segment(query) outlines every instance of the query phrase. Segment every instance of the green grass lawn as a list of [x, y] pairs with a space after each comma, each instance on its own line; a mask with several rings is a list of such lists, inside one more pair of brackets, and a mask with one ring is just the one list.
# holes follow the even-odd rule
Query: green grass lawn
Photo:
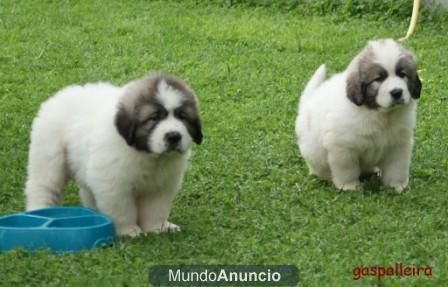
[[[369, 38], [399, 37], [405, 34], [408, 23], [392, 19], [381, 21], [327, 17], [306, 17], [271, 9], [229, 8], [217, 6], [196, 6], [194, 2], [130, 1], [29, 1], [1, 0], [0, 9], [0, 214], [16, 212], [24, 209], [23, 187], [25, 182], [30, 126], [41, 102], [65, 85], [106, 80], [120, 85], [155, 69], [173, 73], [190, 83], [198, 94], [205, 136], [203, 144], [194, 148], [194, 156], [186, 176], [183, 191], [176, 199], [170, 219], [182, 227], [181, 233], [143, 236], [135, 239], [121, 239], [111, 248], [64, 255], [41, 252], [32, 255], [20, 250], [0, 254], [0, 286], [64, 286], [79, 285], [144, 286], [148, 284], [148, 267], [158, 264], [293, 264], [299, 267], [302, 286], [448, 286], [448, 131], [447, 110], [448, 33], [445, 27], [427, 21], [420, 25], [416, 34], [405, 43], [419, 57], [423, 90], [419, 105], [409, 193], [397, 194], [374, 179], [363, 184], [363, 192], [338, 192], [333, 186], [309, 176], [304, 160], [299, 156], [293, 133], [298, 94], [314, 70], [324, 61], [331, 73], [342, 70]], [[391, 277], [378, 282], [371, 276], [355, 282], [352, 278], [352, 268], [358, 266], [393, 265], [398, 261], [411, 266], [432, 266], [433, 277]], [[67, 188], [64, 205], [78, 205], [79, 201], [74, 184]]]

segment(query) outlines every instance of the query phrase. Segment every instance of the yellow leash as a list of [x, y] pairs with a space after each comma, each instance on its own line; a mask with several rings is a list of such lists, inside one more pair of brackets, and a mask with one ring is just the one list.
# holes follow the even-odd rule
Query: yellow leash
[[398, 39], [402, 42], [406, 40], [414, 33], [417, 21], [418, 13], [420, 4], [420, 0], [414, 0], [412, 14], [410, 24], [407, 33], [405, 37]]

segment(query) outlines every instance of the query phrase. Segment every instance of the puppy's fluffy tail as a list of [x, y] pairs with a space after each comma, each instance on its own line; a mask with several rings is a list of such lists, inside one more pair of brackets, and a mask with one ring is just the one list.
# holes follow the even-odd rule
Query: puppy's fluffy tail
[[307, 98], [312, 94], [314, 90], [320, 86], [325, 80], [326, 76], [326, 69], [325, 64], [322, 64], [315, 72], [305, 87], [300, 99], [300, 102], [306, 101]]

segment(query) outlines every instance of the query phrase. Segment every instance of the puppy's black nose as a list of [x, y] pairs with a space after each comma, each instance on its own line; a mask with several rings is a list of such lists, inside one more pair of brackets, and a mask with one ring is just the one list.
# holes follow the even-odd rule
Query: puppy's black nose
[[178, 132], [169, 132], [165, 134], [165, 140], [168, 144], [173, 145], [175, 145], [179, 143], [181, 139], [181, 134]]
[[390, 93], [391, 95], [394, 100], [399, 100], [402, 96], [402, 92], [404, 91], [400, 88], [395, 88], [390, 91]]

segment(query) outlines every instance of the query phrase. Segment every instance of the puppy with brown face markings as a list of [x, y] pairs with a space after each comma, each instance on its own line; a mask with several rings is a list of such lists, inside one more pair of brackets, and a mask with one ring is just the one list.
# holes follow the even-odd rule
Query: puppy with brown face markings
[[361, 174], [379, 171], [382, 182], [400, 192], [408, 186], [413, 140], [413, 131], [415, 126], [417, 100], [420, 96], [421, 85], [414, 56], [394, 40], [384, 40], [370, 41], [364, 49], [354, 58], [345, 71], [326, 80], [326, 70], [324, 64], [317, 70], [307, 84], [300, 99], [295, 129], [300, 151], [308, 166], [310, 173], [324, 179], [332, 181], [339, 190], [354, 190], [358, 187]]
[[32, 127], [27, 180], [25, 189], [27, 210], [49, 207], [59, 204], [62, 198], [64, 187], [68, 179], [73, 179], [79, 187], [81, 200], [84, 206], [99, 210], [112, 218], [118, 235], [135, 236], [143, 232], [159, 232], [180, 230], [178, 226], [168, 221], [171, 203], [175, 195], [180, 189], [193, 143], [201, 144], [202, 138], [201, 126], [195, 94], [187, 84], [171, 75], [153, 74], [131, 82], [120, 88], [107, 83], [99, 83], [66, 87], [42, 104]]

